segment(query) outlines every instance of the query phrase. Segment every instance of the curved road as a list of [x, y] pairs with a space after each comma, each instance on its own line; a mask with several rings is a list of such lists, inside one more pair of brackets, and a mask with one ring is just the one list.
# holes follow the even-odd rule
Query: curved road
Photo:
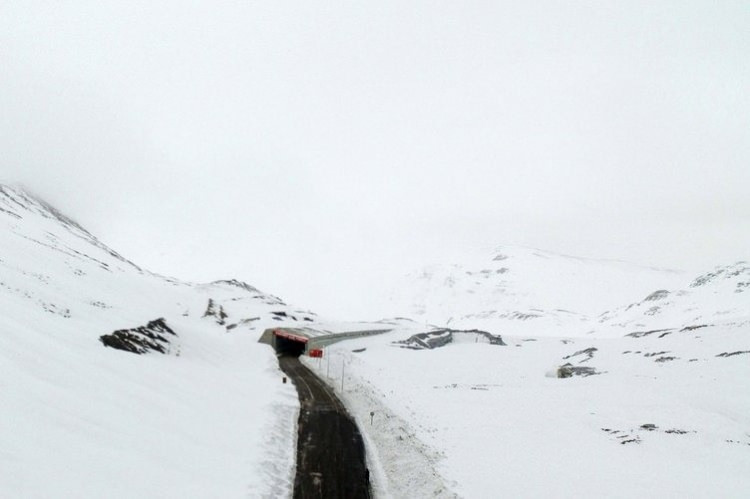
[[327, 385], [301, 363], [296, 356], [281, 356], [278, 361], [281, 368], [295, 384], [301, 404], [297, 452], [297, 468], [294, 489], [294, 499], [338, 499], [370, 499], [369, 473], [366, 467], [364, 445], [359, 431], [341, 402]]

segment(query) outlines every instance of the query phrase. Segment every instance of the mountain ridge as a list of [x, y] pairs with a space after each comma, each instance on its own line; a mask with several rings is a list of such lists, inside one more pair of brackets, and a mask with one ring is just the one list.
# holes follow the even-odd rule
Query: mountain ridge
[[[742, 262], [717, 267], [712, 271], [693, 276], [684, 271], [633, 264], [620, 260], [577, 257], [531, 248], [499, 246], [473, 262], [430, 265], [408, 275], [391, 297], [396, 314], [435, 324], [461, 328], [481, 328], [504, 334], [530, 334], [540, 329], [547, 329], [551, 334], [577, 336], [593, 334], [617, 334], [610, 326], [617, 322], [614, 316], [623, 314], [626, 307], [663, 298], [676, 290], [688, 290], [716, 280], [739, 279], [733, 285], [738, 293], [750, 286], [750, 277], [746, 278], [747, 264]], [[632, 319], [623, 323], [641, 324]]]

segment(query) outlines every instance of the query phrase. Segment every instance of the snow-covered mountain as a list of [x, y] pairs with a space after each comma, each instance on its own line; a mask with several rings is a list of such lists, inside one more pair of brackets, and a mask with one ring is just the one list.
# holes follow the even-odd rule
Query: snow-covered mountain
[[718, 325], [732, 327], [742, 327], [750, 324], [750, 264], [742, 261], [730, 265], [720, 266], [711, 271], [695, 277], [687, 286], [676, 288], [655, 289], [641, 300], [602, 314], [598, 317], [598, 323], [603, 326], [621, 330], [623, 334], [648, 330], [692, 328]]
[[259, 319], [288, 318], [299, 321], [312, 321], [314, 314], [289, 307], [277, 297], [264, 293], [249, 285], [235, 280], [218, 281], [207, 284], [188, 283], [151, 273], [134, 264], [103, 244], [78, 224], [44, 202], [22, 190], [0, 186], [0, 216], [3, 224], [0, 242], [0, 265], [3, 269], [0, 287], [4, 291], [1, 296], [7, 303], [6, 316], [28, 316], [39, 310], [74, 321], [81, 320], [100, 332], [99, 320], [114, 327], [132, 322], [144, 322], [157, 316], [196, 317], [214, 313], [209, 304], [229, 313], [219, 321], [230, 329], [239, 326], [256, 331]]
[[[282, 384], [273, 351], [257, 342], [260, 332], [271, 324], [313, 324], [318, 317], [244, 283], [232, 280], [203, 284], [188, 283], [150, 273], [106, 246], [74, 221], [22, 189], [0, 185], [0, 497], [230, 497], [287, 495], [294, 472], [294, 428], [298, 406], [294, 387]], [[132, 351], [147, 352], [151, 355], [133, 355]], [[131, 348], [126, 352], [111, 346]]]
[[[455, 331], [402, 321], [391, 334], [334, 345], [330, 369], [318, 369], [323, 377], [346, 363], [348, 389], [340, 394], [360, 419], [366, 438], [377, 446], [380, 466], [375, 469], [396, 497], [407, 497], [418, 489], [423, 497], [626, 497], [748, 497], [750, 490], [750, 309], [750, 266], [742, 261], [696, 276], [639, 268], [620, 263], [573, 259], [536, 251], [505, 249], [498, 258], [477, 266], [436, 266], [416, 275], [416, 283], [402, 289], [407, 298], [418, 297], [413, 315], [465, 330]], [[561, 305], [572, 310], [562, 316]], [[591, 314], [599, 306], [607, 312]], [[482, 328], [494, 334], [466, 329]]]
[[546, 328], [553, 334], [580, 335], [590, 331], [591, 318], [607, 310], [635, 300], [662, 286], [675, 287], [687, 280], [683, 272], [640, 266], [618, 261], [572, 257], [534, 249], [511, 247], [500, 247], [492, 255], [483, 255], [470, 261], [448, 265], [432, 265], [405, 277], [395, 290], [391, 301], [395, 312], [414, 319], [459, 328], [481, 328], [516, 334], [527, 332], [536, 334]]
[[[428, 329], [405, 325], [386, 335], [336, 344], [328, 353], [330, 368], [307, 362], [324, 377], [328, 376], [361, 424], [369, 443], [376, 446], [380, 464], [373, 469], [389, 487], [383, 497], [481, 498], [488, 497], [647, 497], [744, 498], [750, 489], [750, 325], [716, 326], [614, 337], [554, 337], [542, 328], [539, 335], [502, 335], [503, 342], [490, 342], [473, 333], [423, 349], [403, 348], [417, 334], [425, 335]], [[346, 363], [346, 390], [338, 390], [342, 363]]]

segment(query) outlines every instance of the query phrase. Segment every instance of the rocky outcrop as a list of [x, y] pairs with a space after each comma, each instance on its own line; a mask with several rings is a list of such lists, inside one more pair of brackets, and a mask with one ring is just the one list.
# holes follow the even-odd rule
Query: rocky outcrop
[[574, 376], [580, 376], [585, 377], [593, 375], [603, 374], [595, 369], [596, 368], [585, 366], [574, 366], [570, 363], [566, 363], [557, 369], [557, 378], [570, 378]]
[[225, 325], [228, 315], [225, 311], [222, 305], [217, 305], [213, 299], [209, 299], [208, 304], [206, 310], [203, 315], [204, 318], [209, 317], [213, 317], [219, 325]]
[[405, 340], [394, 343], [401, 347], [418, 350], [439, 348], [453, 342], [455, 338], [454, 335], [474, 335], [475, 339], [482, 338], [486, 339], [489, 344], [506, 346], [500, 335], [494, 335], [488, 332], [474, 329], [474, 330], [439, 329], [428, 332], [416, 334]]
[[177, 337], [176, 333], [167, 325], [165, 319], [160, 318], [148, 323], [147, 325], [132, 329], [128, 329], [118, 330], [110, 334], [101, 336], [99, 339], [105, 347], [109, 347], [137, 354], [143, 354], [153, 351], [165, 354], [169, 353], [171, 344], [170, 337]]

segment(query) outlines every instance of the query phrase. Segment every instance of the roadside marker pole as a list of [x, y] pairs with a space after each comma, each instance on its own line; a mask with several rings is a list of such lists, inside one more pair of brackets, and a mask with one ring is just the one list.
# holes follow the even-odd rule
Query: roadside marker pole
[[345, 360], [342, 354], [342, 371], [341, 388], [342, 394], [344, 391], [344, 384], [345, 366]]

